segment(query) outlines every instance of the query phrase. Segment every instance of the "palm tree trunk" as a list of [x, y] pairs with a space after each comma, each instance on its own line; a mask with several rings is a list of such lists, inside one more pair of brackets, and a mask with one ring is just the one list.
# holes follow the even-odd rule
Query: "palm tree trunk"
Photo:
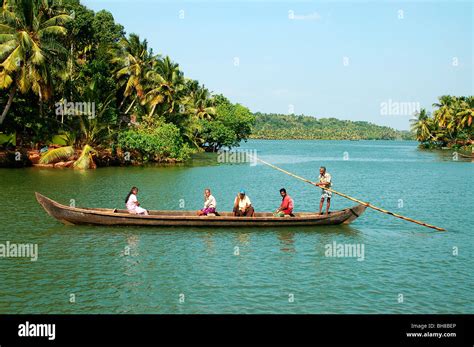
[[153, 116], [154, 113], [156, 109], [157, 105], [156, 103], [155, 105], [153, 105], [151, 110], [149, 114], [150, 117]]
[[70, 54], [69, 68], [70, 86], [70, 94], [71, 102], [74, 98], [73, 93], [73, 71], [74, 65], [73, 67], [74, 51], [74, 42], [71, 43]]
[[122, 108], [125, 103], [125, 102], [127, 99], [127, 98], [125, 95], [124, 98], [120, 104], [119, 106], [119, 110]]
[[9, 97], [7, 103], [1, 116], [0, 117], [0, 125], [2, 124], [11, 107], [15, 95], [17, 90], [17, 86], [15, 84], [10, 91]]
[[39, 112], [40, 118], [43, 118], [43, 96], [42, 98], [41, 86], [39, 89]]
[[132, 102], [129, 107], [125, 112], [125, 114], [128, 114], [129, 110], [130, 111], [137, 99], [135, 98]]

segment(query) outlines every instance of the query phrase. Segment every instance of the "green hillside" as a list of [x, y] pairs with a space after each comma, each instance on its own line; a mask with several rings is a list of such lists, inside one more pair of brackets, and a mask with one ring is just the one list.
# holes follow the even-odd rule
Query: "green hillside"
[[384, 126], [380, 126], [364, 121], [356, 121], [340, 120], [333, 118], [321, 118], [319, 119], [309, 116], [255, 113], [256, 121], [252, 131], [251, 138], [258, 139], [315, 139], [338, 140], [379, 140], [414, 139], [412, 134], [407, 131], [400, 131]]

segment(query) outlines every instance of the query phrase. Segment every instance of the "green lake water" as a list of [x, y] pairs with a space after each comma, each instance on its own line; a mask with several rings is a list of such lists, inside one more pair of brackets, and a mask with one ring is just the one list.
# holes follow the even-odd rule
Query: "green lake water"
[[[297, 174], [315, 180], [319, 166], [325, 165], [332, 175], [335, 189], [395, 212], [445, 228], [448, 232], [437, 232], [370, 210], [349, 226], [252, 229], [204, 229], [64, 226], [47, 215], [35, 201], [34, 192], [38, 191], [64, 204], [74, 199], [77, 206], [123, 208], [125, 196], [133, 184], [140, 188], [139, 198], [144, 208], [152, 209], [201, 209], [203, 188], [211, 187], [220, 211], [231, 210], [236, 191], [245, 188], [257, 211], [272, 211], [280, 204], [279, 189], [284, 186], [294, 199], [296, 211], [316, 211], [321, 191], [263, 165], [235, 164], [219, 164], [215, 155], [200, 155], [187, 165], [134, 168], [106, 168], [84, 172], [70, 170], [26, 169], [0, 169], [0, 182], [3, 208], [0, 217], [0, 243], [37, 243], [39, 248], [38, 260], [33, 262], [25, 258], [0, 258], [0, 313], [474, 313], [473, 246], [474, 163], [461, 158], [456, 162], [449, 152], [420, 151], [415, 142], [369, 141], [261, 141], [246, 142], [240, 149], [256, 150], [260, 157]], [[325, 244], [358, 244], [364, 246], [364, 259], [325, 256]], [[336, 196], [333, 200], [333, 210], [351, 206], [352, 202]]]

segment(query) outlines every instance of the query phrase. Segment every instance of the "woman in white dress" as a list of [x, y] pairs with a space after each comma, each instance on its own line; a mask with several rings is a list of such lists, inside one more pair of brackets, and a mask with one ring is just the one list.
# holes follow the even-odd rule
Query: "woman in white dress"
[[126, 207], [129, 213], [134, 214], [144, 215], [148, 215], [148, 211], [140, 206], [140, 204], [137, 199], [138, 189], [137, 187], [132, 187], [132, 188], [127, 197], [125, 201], [126, 203]]

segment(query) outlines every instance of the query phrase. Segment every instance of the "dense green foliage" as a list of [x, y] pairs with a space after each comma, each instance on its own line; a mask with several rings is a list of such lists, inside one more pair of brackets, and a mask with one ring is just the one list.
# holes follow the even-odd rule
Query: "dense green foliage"
[[135, 151], [140, 156], [141, 161], [146, 162], [151, 160], [162, 161], [168, 158], [173, 158], [177, 160], [182, 160], [187, 159], [191, 151], [190, 147], [184, 143], [179, 130], [174, 124], [166, 123], [158, 125], [151, 119], [144, 122], [138, 126], [120, 133], [118, 137], [118, 145], [130, 151]]
[[356, 121], [340, 120], [333, 118], [322, 118], [318, 119], [310, 116], [306, 116], [256, 113], [256, 123], [252, 133], [252, 138], [272, 139], [314, 139], [337, 140], [384, 140], [407, 139], [412, 139], [412, 135], [408, 132], [398, 131], [388, 127], [377, 125], [362, 121]]
[[439, 97], [439, 102], [434, 104], [435, 110], [431, 116], [425, 109], [421, 109], [417, 116], [412, 122], [412, 130], [416, 135], [416, 139], [420, 142], [423, 147], [431, 148], [438, 147], [450, 147], [455, 148], [468, 147], [474, 145], [474, 96], [464, 97], [456, 97], [447, 95]]
[[255, 118], [247, 108], [239, 104], [232, 104], [226, 98], [219, 94], [216, 98], [216, 117], [214, 121], [204, 120], [201, 123], [202, 127], [203, 139], [205, 141], [207, 149], [214, 151], [218, 150], [223, 147], [237, 147], [242, 140], [246, 140], [250, 135], [252, 130], [252, 126], [255, 122]]
[[[194, 151], [219, 149], [224, 146], [237, 146], [249, 136], [253, 118], [248, 109], [240, 105], [234, 105], [222, 96], [214, 96], [199, 82], [185, 77], [179, 66], [168, 57], [157, 55], [148, 46], [147, 41], [134, 34], [126, 35], [123, 27], [115, 22], [112, 14], [106, 11], [95, 12], [86, 8], [77, 0], [3, 0], [0, 16], [0, 131], [5, 137], [15, 133], [17, 148], [37, 148], [59, 140], [61, 145], [71, 145], [77, 150], [89, 145], [99, 153], [120, 147], [135, 154], [137, 160], [184, 160]], [[90, 159], [95, 152], [88, 149], [86, 157]]]

